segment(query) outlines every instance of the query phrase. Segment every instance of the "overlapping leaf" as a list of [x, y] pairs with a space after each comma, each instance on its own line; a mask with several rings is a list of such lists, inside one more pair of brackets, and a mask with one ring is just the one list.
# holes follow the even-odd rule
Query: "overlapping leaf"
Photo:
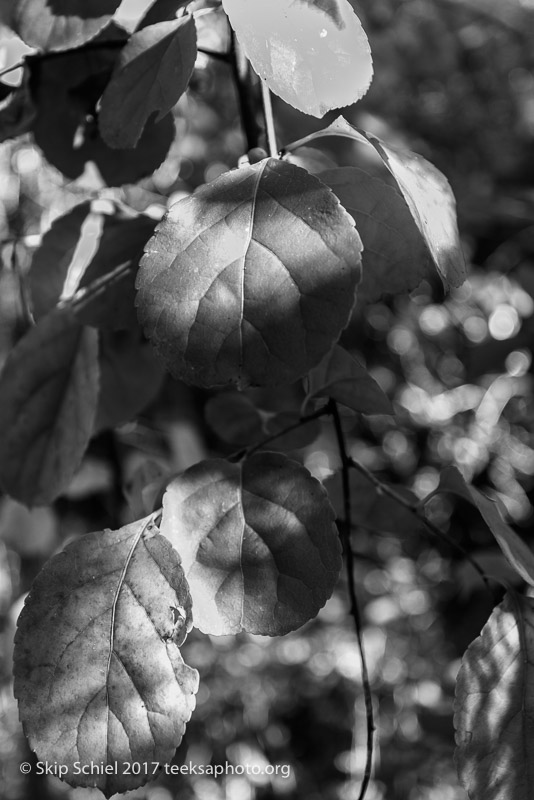
[[272, 453], [261, 453], [237, 464], [218, 459], [199, 463], [178, 477], [170, 484], [164, 497], [161, 530], [180, 552], [193, 599], [196, 626], [205, 632], [216, 634], [235, 633], [241, 631], [279, 636], [297, 628], [316, 615], [333, 591], [341, 566], [340, 546], [333, 520], [333, 512], [323, 488], [304, 467], [284, 456]]
[[373, 73], [371, 53], [366, 35], [360, 22], [348, 0], [272, 0], [268, 3], [257, 0], [223, 0], [223, 6], [252, 66], [273, 92], [290, 104], [305, 113], [320, 117], [329, 110], [349, 105], [361, 98], [368, 90]]
[[66, 3], [52, 0], [11, 0], [11, 7], [6, 21], [27, 45], [46, 51], [57, 51], [79, 46], [97, 35], [111, 19], [120, 4], [121, 0], [70, 0]]
[[138, 304], [140, 322], [170, 371], [191, 384], [213, 386], [234, 383], [240, 386], [273, 384], [294, 381], [319, 362], [347, 324], [355, 299], [355, 289], [360, 277], [361, 243], [353, 222], [332, 192], [314, 177], [294, 165], [267, 158], [259, 163], [227, 173], [171, 208], [148, 245], [138, 273]]
[[180, 8], [188, 4], [191, 0], [155, 0], [146, 12], [139, 22], [136, 28], [137, 31], [147, 27], [161, 22], [170, 21], [176, 18], [177, 13]]
[[311, 371], [308, 377], [309, 385], [308, 398], [317, 397], [329, 397], [358, 412], [370, 415], [377, 414], [393, 415], [393, 409], [389, 399], [375, 380], [358, 360], [337, 344], [320, 365]]
[[[191, 600], [178, 555], [147, 518], [117, 530], [86, 534], [49, 561], [36, 579], [19, 619], [15, 647], [15, 691], [25, 732], [40, 760], [62, 764], [70, 770], [64, 779], [73, 785], [97, 787], [107, 796], [143, 785], [153, 774], [153, 762], [167, 763], [172, 759], [194, 707], [194, 695], [198, 686], [198, 673], [184, 664], [179, 649], [191, 627]], [[93, 763], [111, 766], [109, 774], [76, 774], [75, 762], [84, 767]], [[136, 775], [124, 767], [133, 762], [149, 764]]]
[[99, 127], [104, 141], [112, 148], [130, 148], [136, 146], [148, 120], [154, 112], [159, 112], [155, 121], [159, 122], [172, 108], [186, 89], [192, 73], [196, 57], [196, 34], [194, 18], [190, 15], [185, 15], [174, 21], [162, 22], [146, 27], [132, 35], [120, 55], [111, 79], [102, 96], [99, 114]]
[[49, 503], [65, 489], [79, 466], [93, 430], [99, 386], [97, 331], [80, 326], [72, 315], [64, 311], [53, 312], [45, 317], [20, 340], [9, 356], [0, 378], [0, 482], [6, 492], [27, 505], [44, 505]]
[[507, 594], [503, 603], [495, 608], [481, 634], [466, 651], [457, 680], [454, 722], [456, 730], [456, 762], [460, 779], [471, 800], [530, 800], [534, 781], [534, 742], [532, 735], [534, 724], [534, 599]]
[[467, 484], [460, 472], [454, 467], [450, 466], [443, 470], [440, 477], [440, 482], [436, 492], [451, 492], [463, 498], [476, 507], [496, 540], [508, 561], [516, 571], [530, 586], [534, 586], [534, 554], [525, 543], [504, 520], [496, 503], [472, 486]]

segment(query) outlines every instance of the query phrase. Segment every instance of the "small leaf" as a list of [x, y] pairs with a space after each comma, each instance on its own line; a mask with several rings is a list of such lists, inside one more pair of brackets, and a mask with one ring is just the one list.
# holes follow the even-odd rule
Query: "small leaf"
[[138, 304], [140, 324], [173, 375], [195, 385], [212, 386], [234, 383], [239, 386], [275, 384], [294, 381], [319, 362], [346, 326], [355, 300], [355, 289], [360, 276], [360, 241], [352, 220], [329, 189], [302, 169], [273, 158], [225, 174], [172, 206], [149, 243], [138, 274]]
[[120, 55], [112, 76], [102, 96], [99, 114], [99, 126], [103, 140], [112, 148], [131, 148], [136, 146], [150, 116], [157, 111], [156, 123], [160, 121], [174, 106], [187, 87], [194, 67], [196, 56], [196, 32], [194, 18], [189, 14], [171, 22], [163, 22], [147, 27], [132, 35]]
[[262, 416], [257, 408], [247, 396], [237, 391], [232, 391], [219, 394], [209, 399], [204, 410], [206, 421], [212, 430], [224, 441], [237, 446], [246, 446], [254, 443], [265, 435]]
[[12, 0], [12, 6], [6, 21], [27, 45], [46, 51], [58, 51], [76, 47], [93, 38], [107, 25], [120, 4], [121, 0], [71, 0], [64, 2], [57, 0]]
[[337, 344], [323, 362], [309, 373], [309, 391], [307, 400], [313, 397], [329, 397], [341, 403], [354, 411], [369, 415], [380, 414], [394, 415], [394, 411], [390, 401], [378, 384], [359, 361]]
[[455, 758], [461, 782], [472, 800], [529, 800], [532, 795], [532, 765], [534, 758], [534, 743], [532, 737], [534, 721], [534, 599], [507, 594], [502, 604], [496, 607], [481, 634], [470, 646], [464, 655], [457, 680], [454, 719], [457, 746]]
[[[73, 786], [97, 786], [107, 797], [140, 786], [152, 776], [153, 762], [170, 762], [180, 741], [195, 704], [194, 695], [198, 686], [198, 673], [184, 664], [179, 649], [191, 627], [191, 600], [178, 555], [150, 522], [150, 517], [114, 531], [92, 533], [81, 537], [48, 562], [35, 581], [19, 619], [15, 645], [15, 693], [24, 730], [40, 760], [62, 764], [70, 770], [63, 778]], [[76, 762], [83, 766], [93, 763], [112, 766], [108, 774], [77, 774]], [[136, 775], [125, 771], [125, 762], [150, 763]]]
[[319, 173], [318, 177], [335, 192], [342, 204], [354, 219], [363, 244], [363, 277], [358, 293], [359, 298], [364, 298], [368, 302], [374, 302], [384, 295], [392, 295], [413, 290], [434, 268], [433, 259], [424, 238], [416, 224], [402, 195], [393, 187], [357, 168], [343, 167]]
[[439, 485], [435, 492], [450, 492], [463, 498], [476, 507], [496, 540], [508, 561], [517, 572], [529, 585], [534, 587], [534, 554], [518, 535], [504, 521], [496, 503], [475, 488], [467, 484], [460, 472], [454, 466], [449, 466], [442, 471]]
[[161, 530], [180, 551], [195, 610], [195, 625], [205, 632], [220, 635], [242, 631], [279, 636], [297, 628], [315, 616], [331, 595], [341, 568], [340, 546], [333, 520], [333, 512], [321, 484], [300, 464], [275, 453], [261, 453], [237, 465], [218, 459], [199, 463], [171, 482], [164, 497]]
[[177, 13], [179, 9], [188, 4], [191, 0], [155, 0], [137, 25], [136, 30], [139, 31], [147, 27], [161, 22], [170, 21], [176, 19]]
[[31, 130], [36, 111], [29, 88], [29, 71], [25, 67], [22, 83], [17, 87], [0, 84], [2, 91], [2, 96], [0, 106], [0, 143], [23, 135]]
[[321, 117], [329, 110], [353, 104], [367, 92], [373, 74], [371, 53], [367, 37], [348, 0], [272, 0], [268, 3], [249, 0], [223, 0], [223, 6], [240, 43], [255, 70], [273, 92], [294, 107], [305, 113]]
[[0, 482], [8, 494], [27, 505], [46, 505], [64, 491], [79, 466], [93, 430], [99, 384], [97, 334], [94, 330], [81, 327], [68, 312], [53, 312], [45, 317], [22, 338], [11, 352], [0, 377]]

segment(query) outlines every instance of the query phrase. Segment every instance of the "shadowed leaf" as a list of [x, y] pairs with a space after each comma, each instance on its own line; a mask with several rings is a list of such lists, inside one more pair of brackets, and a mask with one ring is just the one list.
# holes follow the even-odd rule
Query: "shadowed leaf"
[[175, 20], [179, 9], [188, 4], [191, 0], [155, 0], [146, 13], [141, 19], [138, 24], [136, 30], [139, 31], [149, 26], [162, 22]]

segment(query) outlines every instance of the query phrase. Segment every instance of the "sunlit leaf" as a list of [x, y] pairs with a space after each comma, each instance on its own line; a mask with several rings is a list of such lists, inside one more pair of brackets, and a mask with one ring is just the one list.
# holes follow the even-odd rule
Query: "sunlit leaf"
[[433, 260], [424, 238], [416, 224], [402, 195], [394, 187], [356, 167], [344, 167], [318, 173], [318, 177], [335, 192], [342, 204], [355, 220], [364, 248], [362, 258], [363, 274], [358, 296], [372, 303], [382, 296], [408, 292], [417, 287], [424, 278], [429, 276], [433, 268]]
[[132, 148], [137, 144], [148, 120], [154, 112], [158, 112], [155, 122], [160, 122], [176, 103], [187, 87], [194, 67], [196, 56], [196, 34], [194, 18], [187, 14], [174, 21], [156, 23], [132, 35], [119, 57], [112, 76], [101, 99], [99, 114], [99, 127], [103, 140], [112, 148]]
[[439, 485], [436, 492], [451, 492], [463, 498], [476, 507], [509, 562], [517, 572], [530, 586], [534, 586], [534, 553], [504, 520], [496, 503], [478, 490], [466, 482], [460, 472], [454, 466], [449, 466], [442, 471]]
[[[40, 760], [64, 765], [69, 771], [63, 778], [73, 785], [98, 787], [107, 797], [140, 786], [153, 776], [153, 762], [167, 763], [172, 759], [194, 707], [199, 673], [184, 664], [179, 649], [191, 627], [191, 600], [178, 555], [147, 518], [117, 530], [92, 533], [79, 538], [48, 562], [34, 583], [19, 620], [15, 646], [15, 691], [25, 732]], [[77, 774], [75, 762], [83, 766], [93, 763], [113, 766], [107, 774]], [[128, 774], [124, 764], [148, 762], [149, 767], [138, 774]]]
[[223, 634], [243, 631], [278, 636], [297, 628], [316, 615], [333, 591], [341, 567], [340, 546], [333, 520], [333, 512], [322, 485], [301, 465], [275, 453], [261, 453], [237, 464], [218, 459], [199, 463], [178, 477], [170, 484], [164, 497], [161, 530], [179, 550], [193, 599], [196, 626], [206, 633]]
[[121, 0], [70, 0], [66, 3], [59, 0], [12, 0], [12, 6], [6, 21], [26, 44], [41, 50], [50, 51], [65, 50], [80, 45], [96, 36], [110, 20], [120, 4]]
[[97, 404], [99, 381], [97, 331], [81, 327], [68, 312], [53, 312], [45, 317], [22, 338], [10, 354], [0, 377], [0, 482], [7, 493], [27, 505], [46, 505], [58, 496], [67, 486], [80, 463], [92, 433]]
[[532, 795], [532, 764], [534, 757], [534, 742], [532, 735], [534, 724], [534, 599], [508, 594], [502, 604], [495, 608], [480, 636], [473, 642], [465, 653], [457, 680], [454, 720], [457, 746], [455, 758], [461, 782], [472, 800], [529, 800]]
[[333, 193], [314, 177], [297, 167], [272, 158], [225, 174], [172, 206], [148, 245], [138, 273], [138, 306], [140, 323], [172, 374], [196, 385], [213, 386], [235, 383], [239, 386], [273, 384], [294, 381], [319, 362], [346, 326], [355, 300], [355, 291], [360, 275], [360, 241], [353, 222]]
[[317, 397], [329, 397], [358, 412], [370, 415], [377, 414], [385, 414], [392, 415], [394, 411], [390, 401], [378, 384], [361, 363], [340, 346], [336, 345], [320, 365], [313, 369], [308, 375], [309, 387], [308, 398]]
[[257, 0], [223, 0], [223, 6], [252, 66], [273, 92], [294, 107], [305, 113], [321, 117], [329, 110], [349, 105], [360, 99], [368, 90], [373, 73], [370, 47], [361, 23], [349, 2], [344, 0], [271, 0], [267, 3]]

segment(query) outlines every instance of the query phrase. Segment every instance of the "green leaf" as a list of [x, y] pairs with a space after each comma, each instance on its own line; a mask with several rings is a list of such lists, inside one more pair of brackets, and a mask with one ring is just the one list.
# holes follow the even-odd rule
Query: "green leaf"
[[9, 355], [0, 379], [0, 482], [7, 493], [27, 505], [47, 505], [64, 491], [79, 466], [93, 430], [99, 386], [97, 332], [91, 329], [81, 327], [70, 313], [63, 311], [48, 314], [21, 339]]
[[[115, 531], [96, 532], [82, 536], [48, 562], [35, 581], [18, 621], [14, 659], [15, 693], [24, 730], [39, 759], [68, 767], [64, 780], [74, 786], [97, 786], [107, 797], [140, 786], [153, 776], [153, 762], [170, 762], [194, 707], [199, 673], [184, 664], [179, 649], [192, 625], [191, 601], [179, 557], [150, 521], [149, 517]], [[112, 765], [109, 774], [76, 774], [75, 763]], [[139, 775], [125, 772], [125, 762], [148, 762], [147, 772], [142, 768]]]
[[57, 0], [12, 0], [12, 6], [6, 21], [27, 45], [46, 51], [58, 51], [76, 47], [93, 38], [106, 26], [119, 6], [122, 0], [70, 0], [64, 3]]
[[180, 552], [193, 599], [196, 626], [205, 632], [218, 635], [242, 631], [278, 636], [297, 628], [315, 616], [331, 595], [341, 568], [340, 546], [333, 520], [333, 512], [321, 484], [301, 465], [275, 453], [261, 453], [237, 465], [220, 459], [204, 461], [192, 467], [169, 484], [164, 497], [161, 530]]
[[125, 35], [114, 29], [87, 48], [59, 54], [47, 59], [34, 57], [30, 60], [32, 96], [38, 111], [33, 126], [35, 140], [47, 160], [69, 178], [75, 179], [81, 176], [88, 162], [94, 162], [104, 181], [111, 186], [134, 182], [150, 174], [162, 164], [174, 138], [174, 124], [172, 115], [167, 115], [159, 122], [149, 121], [136, 147], [132, 149], [118, 151], [108, 147], [101, 138], [98, 127], [97, 104], [108, 82]]
[[131, 148], [136, 146], [148, 120], [154, 112], [159, 112], [156, 118], [157, 123], [171, 110], [187, 87], [194, 67], [196, 56], [196, 32], [194, 18], [189, 14], [171, 22], [161, 22], [150, 26], [132, 35], [120, 55], [111, 79], [102, 96], [99, 114], [99, 127], [103, 140], [112, 148]]
[[518, 535], [504, 521], [496, 503], [472, 486], [467, 484], [460, 472], [454, 466], [449, 466], [442, 471], [439, 485], [435, 492], [449, 492], [461, 497], [476, 507], [491, 532], [494, 536], [508, 561], [517, 572], [529, 585], [534, 587], [534, 554]]
[[255, 70], [273, 92], [294, 107], [305, 113], [321, 117], [329, 110], [353, 104], [367, 92], [373, 75], [371, 52], [366, 34], [350, 3], [346, 0], [272, 0], [268, 3], [245, 0], [223, 0], [223, 6], [240, 43]]
[[101, 336], [100, 361], [101, 386], [95, 423], [95, 432], [114, 427], [133, 418], [143, 410], [159, 393], [165, 376], [161, 365], [154, 359], [153, 348], [141, 338], [139, 330], [129, 331], [107, 332]]
[[320, 365], [311, 371], [308, 376], [309, 388], [307, 400], [313, 397], [329, 397], [341, 403], [354, 411], [370, 415], [379, 414], [393, 415], [394, 411], [390, 401], [378, 384], [359, 361], [337, 344]]
[[358, 296], [369, 302], [374, 302], [384, 295], [392, 295], [413, 290], [434, 268], [434, 262], [425, 240], [416, 224], [402, 195], [395, 188], [355, 167], [343, 167], [319, 173], [318, 177], [335, 192], [342, 204], [354, 219], [364, 247], [362, 258], [363, 274]]
[[225, 174], [172, 206], [148, 245], [137, 276], [139, 320], [167, 367], [175, 376], [195, 385], [214, 386], [234, 383], [240, 387], [291, 382], [310, 370], [329, 350], [349, 320], [360, 275], [360, 241], [353, 222], [333, 193], [314, 177], [297, 167], [274, 159], [266, 159]]
[[457, 680], [454, 719], [457, 746], [455, 758], [461, 782], [472, 800], [529, 800], [532, 796], [534, 752], [532, 733], [534, 722], [534, 599], [507, 594], [502, 604], [495, 608], [480, 636], [470, 646], [464, 655]]
[[147, 27], [161, 22], [175, 20], [179, 9], [188, 4], [191, 0], [155, 0], [146, 13], [141, 19], [136, 28], [137, 32]]

